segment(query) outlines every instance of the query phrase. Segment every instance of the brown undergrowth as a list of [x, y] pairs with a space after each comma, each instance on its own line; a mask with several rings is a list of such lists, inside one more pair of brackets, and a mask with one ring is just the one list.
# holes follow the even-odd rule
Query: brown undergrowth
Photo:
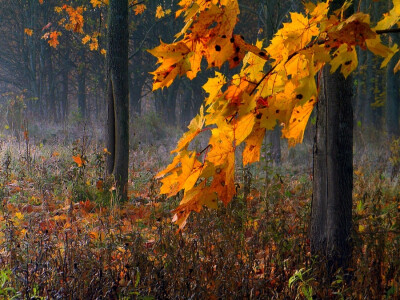
[[[292, 299], [296, 298], [369, 299], [400, 298], [400, 258], [398, 254], [400, 239], [400, 201], [399, 188], [382, 169], [369, 168], [367, 164], [355, 168], [354, 211], [354, 252], [351, 269], [338, 272], [334, 283], [322, 284], [318, 277], [320, 267], [309, 251], [308, 229], [311, 195], [311, 169], [287, 164], [277, 168], [266, 158], [258, 165], [237, 173], [238, 196], [230, 205], [192, 215], [184, 231], [178, 233], [176, 226], [171, 223], [171, 210], [177, 205], [179, 198], [167, 200], [157, 195], [158, 183], [151, 178], [165, 162], [151, 151], [138, 150], [131, 154], [135, 161], [130, 173], [130, 202], [119, 205], [112, 180], [104, 178], [105, 149], [91, 151], [81, 141], [70, 147], [46, 146], [33, 147], [28, 157], [24, 149], [20, 150], [14, 145], [3, 146], [1, 153], [0, 272], [0, 299], [15, 299]], [[81, 166], [71, 158], [80, 154], [83, 161]], [[342, 278], [346, 274], [353, 274], [349, 284]], [[247, 199], [241, 196], [246, 189]]]

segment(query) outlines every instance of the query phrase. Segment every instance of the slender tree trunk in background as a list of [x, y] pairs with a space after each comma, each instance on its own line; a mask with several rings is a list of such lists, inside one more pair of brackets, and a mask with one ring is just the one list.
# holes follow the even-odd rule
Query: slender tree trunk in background
[[[355, 100], [355, 111], [354, 120], [355, 124], [359, 122], [363, 125], [363, 108], [366, 104], [367, 91], [366, 78], [366, 70], [367, 56], [366, 51], [362, 50], [363, 49], [358, 49], [358, 60], [359, 62], [357, 72], [357, 88]], [[360, 7], [360, 12], [366, 13], [367, 1], [365, 0], [360, 0], [355, 4]]]
[[40, 111], [40, 115], [45, 118], [48, 116], [48, 106], [45, 100], [46, 100], [46, 84], [47, 72], [46, 68], [47, 54], [47, 49], [48, 45], [46, 41], [41, 39], [40, 43], [39, 64], [39, 99]]
[[86, 109], [86, 67], [84, 63], [80, 63], [78, 67], [78, 78], [77, 76], [78, 84], [78, 107], [82, 117], [84, 120], [87, 116]]
[[[387, 68], [386, 95], [386, 126], [388, 134], [390, 139], [397, 138], [400, 136], [399, 119], [399, 111], [400, 99], [399, 88], [400, 82], [398, 74], [394, 74], [394, 68], [398, 60], [397, 54], [390, 62]], [[395, 38], [396, 42], [398, 42], [398, 38]]]
[[[367, 63], [366, 88], [367, 102], [364, 106], [364, 123], [365, 127], [369, 129], [373, 129], [378, 135], [382, 128], [383, 107], [375, 107], [371, 105], [379, 100], [383, 101], [382, 96], [383, 98], [382, 92], [386, 89], [383, 85], [384, 79], [384, 72], [379, 67], [381, 61], [369, 51], [367, 53]], [[383, 10], [382, 3], [384, 2], [369, 1], [368, 6], [371, 16], [371, 22], [375, 22], [381, 19], [382, 14]]]
[[116, 145], [115, 138], [115, 114], [112, 84], [111, 81], [107, 79], [107, 88], [106, 92], [107, 108], [107, 126], [106, 130], [107, 134], [107, 148], [110, 154], [107, 159], [107, 174], [113, 174], [115, 161], [115, 143]]
[[48, 58], [47, 62], [48, 64], [47, 70], [48, 74], [48, 107], [52, 121], [56, 121], [57, 116], [56, 111], [56, 106], [55, 85], [55, 81], [53, 67], [53, 62], [51, 52], [51, 50], [47, 48]]
[[65, 122], [68, 116], [68, 103], [69, 83], [69, 55], [70, 49], [67, 45], [64, 59], [62, 77], [62, 90], [60, 102], [61, 117], [64, 122]]
[[[32, 95], [37, 100], [39, 100], [40, 96], [37, 79], [37, 75], [36, 52], [37, 50], [35, 38], [32, 36], [28, 38], [29, 42], [29, 65], [28, 70], [30, 83], [30, 87]], [[36, 28], [37, 8], [38, 2], [34, 1], [30, 1], [29, 6], [29, 28]], [[40, 105], [39, 101], [35, 101], [34, 104], [36, 112], [40, 111], [39, 107]]]
[[189, 124], [193, 116], [192, 115], [192, 101], [193, 92], [191, 88], [188, 84], [185, 84], [184, 91], [182, 97], [181, 108], [180, 119], [181, 127], [185, 130], [187, 129], [186, 128]]
[[366, 59], [366, 55], [365, 51], [360, 49], [358, 52], [359, 65], [357, 77], [357, 89], [355, 103], [355, 122], [361, 122], [362, 125], [363, 123], [363, 114], [362, 114], [364, 106], [366, 105], [367, 91], [368, 88], [366, 84], [366, 74], [365, 67]]
[[167, 89], [161, 90], [163, 91], [156, 92], [156, 111], [158, 115], [162, 117], [165, 122], [170, 125], [176, 125], [176, 99], [179, 87], [179, 82], [177, 82]]
[[371, 104], [375, 102], [374, 88], [375, 84], [375, 79], [376, 69], [374, 66], [373, 60], [374, 58], [372, 53], [368, 51], [367, 53], [366, 64], [368, 72], [367, 71], [366, 78], [366, 86], [367, 90], [366, 95], [366, 100], [363, 106], [363, 126], [368, 128], [372, 126], [373, 124], [373, 113]]
[[278, 125], [274, 128], [274, 129], [271, 134], [271, 142], [272, 146], [271, 151], [272, 158], [275, 164], [280, 165], [281, 163], [281, 131], [282, 127]]
[[314, 173], [310, 239], [312, 254], [316, 255], [326, 263], [326, 270], [330, 276], [339, 268], [347, 268], [351, 257], [351, 245], [350, 236], [352, 224], [352, 199], [353, 177], [353, 122], [352, 97], [352, 80], [349, 76], [346, 81], [340, 72], [331, 73], [327, 65], [323, 71], [320, 99], [317, 105], [317, 119], [314, 149]]
[[127, 200], [129, 152], [129, 84], [128, 61], [128, 42], [129, 38], [128, 25], [128, 0], [110, 0], [109, 4], [109, 8], [107, 41], [108, 45], [107, 58], [107, 105], [108, 109], [107, 132], [107, 145], [108, 149], [111, 154], [108, 158], [107, 168], [108, 172], [113, 174], [116, 181], [118, 193], [122, 200]]
[[134, 113], [138, 115], [141, 115], [141, 101], [140, 101], [142, 93], [142, 88], [144, 84], [146, 78], [147, 77], [138, 75], [139, 74], [132, 73], [132, 78], [130, 78], [129, 83], [129, 96], [130, 100], [131, 116]]

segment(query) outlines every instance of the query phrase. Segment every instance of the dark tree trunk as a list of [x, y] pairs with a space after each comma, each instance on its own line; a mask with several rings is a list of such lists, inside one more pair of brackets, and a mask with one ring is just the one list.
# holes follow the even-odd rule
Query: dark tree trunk
[[63, 121], [67, 121], [66, 120], [68, 116], [68, 103], [69, 83], [69, 48], [67, 44], [64, 60], [64, 62], [62, 76], [62, 89], [60, 103], [60, 114]]
[[352, 224], [353, 153], [353, 120], [352, 97], [352, 80], [349, 76], [346, 81], [340, 72], [331, 73], [327, 65], [323, 71], [320, 99], [317, 105], [317, 119], [314, 149], [314, 174], [310, 240], [313, 255], [317, 255], [326, 265], [327, 276], [331, 275], [339, 268], [347, 268], [351, 255], [351, 245], [350, 236]]
[[48, 93], [47, 98], [48, 96], [48, 108], [50, 115], [51, 121], [57, 121], [56, 108], [55, 84], [55, 82], [52, 57], [51, 49], [47, 49], [47, 54], [48, 58], [47, 61], [48, 65], [47, 69], [48, 75]]
[[[400, 82], [398, 74], [394, 74], [394, 68], [398, 60], [398, 56], [397, 56], [391, 60], [389, 64], [387, 69], [386, 102], [386, 127], [390, 138], [397, 138], [400, 136], [399, 119], [399, 109], [400, 101], [399, 86]], [[399, 39], [396, 36], [395, 40], [397, 43]]]
[[272, 146], [271, 151], [272, 158], [274, 162], [276, 165], [280, 165], [281, 163], [281, 126], [277, 125], [271, 133], [271, 142]]
[[188, 125], [193, 117], [192, 109], [193, 103], [192, 104], [193, 99], [192, 98], [193, 92], [190, 86], [186, 85], [185, 84], [185, 89], [182, 96], [181, 107], [180, 119], [181, 127], [185, 130]]
[[116, 145], [115, 138], [115, 114], [112, 85], [111, 80], [107, 80], [108, 85], [107, 86], [106, 94], [107, 102], [107, 126], [106, 130], [107, 134], [107, 148], [110, 154], [107, 160], [107, 174], [113, 174], [115, 161], [115, 143]]
[[[329, 279], [339, 268], [346, 269], [350, 261], [352, 249], [351, 244], [352, 210], [353, 166], [353, 119], [352, 96], [352, 79], [350, 75], [346, 80], [339, 70], [330, 75], [330, 66], [327, 65], [323, 70], [322, 83], [320, 97], [317, 107], [317, 118], [313, 162], [313, 192], [310, 237], [312, 254], [317, 256], [325, 265], [325, 279]], [[331, 9], [334, 10], [343, 5], [344, 0], [337, 0], [332, 3]]]
[[86, 111], [86, 67], [84, 63], [80, 63], [78, 67], [78, 79], [77, 77], [78, 83], [78, 107], [82, 117], [84, 120], [87, 116]]
[[375, 79], [376, 69], [374, 65], [373, 59], [374, 59], [372, 52], [368, 52], [367, 55], [366, 63], [367, 69], [368, 70], [366, 76], [366, 100], [364, 104], [363, 103], [363, 108], [362, 117], [363, 121], [362, 123], [364, 127], [369, 128], [374, 125], [373, 124], [373, 113], [371, 103], [372, 105], [375, 101], [375, 91], [374, 93]]
[[116, 181], [118, 193], [122, 200], [127, 200], [127, 193], [129, 154], [129, 85], [128, 62], [128, 42], [129, 38], [128, 25], [128, 0], [110, 0], [109, 4], [108, 31], [107, 72], [107, 104], [108, 110], [107, 133], [108, 133], [107, 144], [108, 149], [111, 153], [108, 159], [108, 172], [113, 174]]
[[363, 115], [362, 117], [363, 107], [366, 105], [367, 91], [365, 68], [366, 58], [366, 54], [364, 50], [360, 49], [358, 52], [359, 65], [357, 77], [357, 93], [355, 101], [356, 101], [355, 108], [355, 121], [357, 122], [359, 121], [362, 125], [363, 123]]

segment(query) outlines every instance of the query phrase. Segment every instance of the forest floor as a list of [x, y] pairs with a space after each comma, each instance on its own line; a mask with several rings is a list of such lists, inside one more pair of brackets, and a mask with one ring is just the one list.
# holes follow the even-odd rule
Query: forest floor
[[[366, 152], [355, 161], [354, 194], [353, 258], [350, 269], [340, 271], [332, 283], [322, 283], [319, 277], [320, 266], [310, 254], [308, 235], [308, 229], [312, 191], [311, 146], [302, 146], [295, 150], [284, 150], [283, 164], [275, 167], [266, 154], [258, 165], [237, 172], [238, 195], [230, 205], [192, 215], [181, 233], [171, 221], [171, 210], [177, 206], [180, 196], [170, 199], [158, 195], [159, 184], [152, 177], [171, 160], [168, 151], [173, 145], [140, 144], [131, 154], [129, 202], [120, 205], [112, 180], [104, 178], [104, 168], [107, 151], [83, 136], [80, 140], [71, 143], [56, 141], [36, 142], [26, 139], [2, 141], [0, 152], [0, 299], [260, 299], [325, 298], [383, 299], [400, 297], [400, 188], [397, 177], [392, 179], [388, 171], [388, 158]], [[251, 176], [250, 193], [243, 198], [243, 175], [246, 171]], [[343, 279], [345, 274], [352, 274], [350, 283]]]

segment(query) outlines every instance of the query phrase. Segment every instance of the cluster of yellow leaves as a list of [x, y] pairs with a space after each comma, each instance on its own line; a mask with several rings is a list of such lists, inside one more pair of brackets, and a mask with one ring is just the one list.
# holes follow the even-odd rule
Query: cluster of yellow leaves
[[90, 0], [91, 3], [94, 8], [99, 7], [106, 5], [110, 4], [109, 3], [109, 0]]
[[152, 55], [157, 57], [160, 65], [158, 69], [152, 73], [154, 76], [153, 90], [170, 86], [176, 77], [185, 75], [191, 79], [195, 78], [200, 70], [201, 62], [204, 57], [207, 60], [209, 67], [220, 67], [227, 59], [232, 67], [237, 66], [249, 50], [258, 53], [262, 56], [266, 56], [266, 53], [248, 44], [239, 36], [233, 34], [239, 12], [239, 6], [236, 0], [210, 1], [199, 0], [193, 1], [182, 0], [179, 4], [182, 8], [177, 12], [177, 16], [183, 15], [185, 26], [175, 37], [180, 40], [172, 44], [165, 44], [161, 42], [161, 45], [149, 51]]
[[32, 36], [33, 34], [33, 30], [29, 28], [25, 28], [24, 31], [25, 34], [29, 36]]
[[[67, 17], [62, 18], [58, 23], [59, 25], [64, 27], [66, 30], [84, 34], [83, 28], [84, 24], [84, 20], [83, 13], [87, 8], [83, 6], [79, 6], [76, 8], [68, 5], [64, 5], [55, 7], [55, 11], [60, 14], [65, 11], [67, 13]], [[82, 39], [83, 45], [88, 44], [91, 51], [95, 51], [99, 50], [99, 43], [98, 38], [101, 34], [99, 32], [95, 32], [90, 35], [85, 35]], [[129, 6], [134, 8], [135, 15], [141, 14], [147, 9], [146, 5], [141, 3], [137, 0], [130, 0]], [[90, 0], [91, 5], [95, 8], [102, 7], [109, 5], [109, 0]], [[58, 41], [53, 40], [48, 42], [52, 47], [56, 47], [59, 44]], [[28, 35], [32, 35], [34, 32], [29, 29], [25, 29], [25, 33]], [[165, 15], [170, 13], [172, 11], [168, 10], [164, 11], [161, 9], [161, 13]], [[106, 56], [106, 50], [101, 48], [100, 53]], [[49, 39], [49, 35], [46, 35], [43, 38]]]
[[157, 9], [156, 10], [156, 18], [160, 19], [161, 18], [165, 17], [165, 16], [170, 14], [171, 13], [171, 9], [164, 10], [161, 5], [158, 5]]
[[87, 35], [83, 38], [82, 39], [82, 43], [85, 45], [89, 43], [90, 50], [92, 51], [96, 51], [99, 49], [99, 45], [98, 38], [100, 35], [100, 33], [99, 32], [95, 32], [91, 35]]
[[83, 33], [84, 20], [83, 13], [86, 9], [82, 6], [78, 6], [77, 8], [67, 5], [63, 5], [62, 7], [55, 7], [55, 11], [58, 13], [64, 11], [68, 14], [68, 19], [63, 19], [64, 23], [64, 27], [66, 30], [73, 31], [79, 33]]
[[[397, 45], [390, 48], [382, 44], [376, 30], [389, 27], [398, 21], [399, 0], [394, 0], [396, 8], [385, 17], [390, 19], [371, 29], [369, 14], [356, 13], [346, 19], [343, 12], [350, 6], [347, 2], [342, 8], [328, 16], [330, 0], [317, 4], [307, 3], [305, 14], [291, 13], [291, 22], [286, 23], [275, 35], [266, 49], [262, 49], [262, 42], [252, 45], [245, 43], [242, 37], [233, 34], [239, 12], [238, 0], [224, 0], [202, 1], [182, 0], [176, 16], [184, 16], [185, 26], [176, 36], [178, 40], [170, 45], [164, 43], [149, 52], [158, 58], [159, 67], [154, 73], [153, 89], [168, 87], [178, 75], [193, 79], [200, 70], [201, 61], [204, 57], [210, 67], [220, 67], [227, 61], [232, 68], [243, 61], [241, 72], [228, 81], [221, 73], [216, 72], [216, 77], [209, 80], [202, 88], [209, 94], [200, 113], [189, 125], [189, 130], [183, 136], [173, 152], [176, 156], [171, 164], [156, 176], [162, 180], [161, 194], [174, 195], [184, 189], [184, 198], [175, 212], [174, 220], [182, 229], [191, 211], [201, 211], [203, 206], [216, 207], [218, 199], [227, 204], [235, 195], [235, 149], [244, 142], [243, 165], [258, 161], [265, 131], [271, 130], [279, 123], [283, 128], [282, 133], [291, 146], [302, 142], [305, 129], [312, 111], [318, 100], [317, 74], [326, 64], [330, 64], [332, 72], [340, 69], [346, 78], [358, 65], [356, 45], [384, 58], [383, 68], [397, 51]], [[190, 142], [205, 130], [212, 131], [208, 146], [199, 152], [189, 150]], [[269, 72], [265, 73], [267, 60]]]
[[48, 40], [49, 45], [54, 48], [55, 48], [59, 45], [59, 41], [58, 39], [62, 34], [61, 32], [57, 31], [51, 31], [53, 32], [48, 32], [43, 35], [42, 38], [43, 39]]
[[139, 15], [143, 13], [146, 9], [147, 8], [145, 4], [139, 4], [137, 5], [136, 5], [134, 9], [135, 15]]
[[[75, 10], [72, 6], [64, 5], [62, 7], [56, 6], [54, 10], [58, 13], [66, 12], [68, 16], [67, 18], [63, 18], [58, 22], [60, 26], [63, 26], [66, 30], [75, 32], [79, 33], [83, 33], [84, 20], [83, 13], [85, 9], [83, 6], [78, 6]], [[55, 49], [59, 44], [58, 37], [61, 36], [61, 32], [57, 31], [51, 31], [53, 32], [48, 32], [43, 35], [42, 39], [48, 40], [49, 45]], [[98, 48], [97, 42], [93, 42], [90, 48]], [[52, 24], [50, 23], [45, 26], [42, 30], [48, 29]], [[29, 35], [33, 33], [28, 31], [28, 33], [26, 28], [25, 33]]]

